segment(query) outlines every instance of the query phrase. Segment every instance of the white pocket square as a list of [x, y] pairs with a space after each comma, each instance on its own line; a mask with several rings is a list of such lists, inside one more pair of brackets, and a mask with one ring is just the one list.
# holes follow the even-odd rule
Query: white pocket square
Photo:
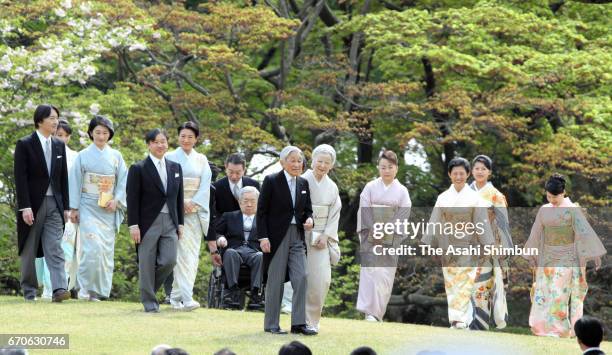
[[62, 155], [58, 155], [57, 158], [58, 159], [62, 158]]
[[300, 192], [303, 194], [306, 194], [306, 191], [304, 190]]
[[175, 173], [175, 178], [179, 177], [181, 175], [179, 173]]

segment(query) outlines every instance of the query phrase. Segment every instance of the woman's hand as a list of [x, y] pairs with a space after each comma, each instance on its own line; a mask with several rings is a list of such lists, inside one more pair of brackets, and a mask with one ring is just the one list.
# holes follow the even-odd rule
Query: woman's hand
[[70, 215], [70, 219], [73, 224], [78, 224], [80, 219], [79, 211], [76, 209], [72, 209]]
[[117, 208], [117, 201], [113, 199], [108, 201], [105, 207], [105, 210], [108, 212], [115, 212]]
[[321, 234], [316, 242], [314, 246], [318, 249], [324, 249], [327, 247], [328, 237], [327, 235], [323, 234]]

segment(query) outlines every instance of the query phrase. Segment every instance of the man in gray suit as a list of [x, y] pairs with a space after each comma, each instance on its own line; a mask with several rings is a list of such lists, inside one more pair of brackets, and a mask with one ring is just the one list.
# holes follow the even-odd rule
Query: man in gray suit
[[316, 331], [306, 325], [305, 310], [306, 276], [306, 248], [304, 240], [304, 231], [313, 229], [312, 206], [308, 181], [300, 176], [302, 172], [304, 156], [299, 148], [292, 146], [287, 146], [280, 152], [280, 162], [283, 168], [281, 172], [266, 176], [263, 182], [257, 209], [257, 233], [261, 248], [264, 253], [264, 277], [267, 277], [265, 300], [265, 310], [264, 331], [274, 334], [288, 334], [279, 325], [283, 284], [288, 276], [294, 291], [292, 301], [292, 321], [291, 332], [306, 335], [317, 335]]
[[145, 312], [159, 313], [159, 304], [155, 296], [156, 292], [172, 271], [176, 263], [177, 255], [177, 243], [182, 234], [184, 219], [183, 190], [183, 177], [182, 170], [180, 165], [164, 158], [168, 147], [167, 134], [159, 129], [154, 129], [147, 134], [145, 138], [149, 151], [149, 156], [131, 166], [128, 173], [127, 194], [128, 223], [131, 236], [137, 246], [139, 269], [139, 279], [141, 298]]

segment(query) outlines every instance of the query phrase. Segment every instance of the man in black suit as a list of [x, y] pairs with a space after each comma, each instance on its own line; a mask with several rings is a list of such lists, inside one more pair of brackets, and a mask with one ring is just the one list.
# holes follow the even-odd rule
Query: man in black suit
[[264, 277], [267, 275], [264, 330], [274, 334], [288, 334], [280, 328], [279, 323], [283, 285], [288, 274], [293, 289], [291, 332], [307, 335], [317, 335], [316, 331], [306, 326], [305, 311], [306, 276], [306, 248], [304, 240], [304, 231], [313, 229], [312, 208], [308, 181], [300, 177], [304, 158], [302, 151], [298, 147], [288, 146], [281, 151], [280, 162], [284, 171], [266, 176], [263, 182], [257, 210], [257, 232], [261, 248], [264, 253]]
[[139, 279], [141, 298], [145, 312], [159, 312], [159, 304], [155, 296], [156, 292], [172, 271], [176, 263], [177, 253], [177, 242], [182, 234], [184, 218], [182, 169], [180, 165], [164, 158], [168, 148], [167, 134], [159, 129], [155, 129], [146, 134], [145, 140], [148, 146], [149, 156], [143, 160], [132, 165], [129, 170], [127, 185], [127, 195], [128, 223], [131, 237], [137, 245], [139, 269]]
[[214, 183], [216, 191], [216, 203], [217, 217], [220, 217], [224, 213], [239, 210], [240, 206], [238, 201], [240, 188], [247, 186], [253, 186], [259, 190], [260, 190], [260, 184], [256, 181], [244, 175], [246, 171], [246, 162], [244, 158], [241, 154], [236, 153], [228, 156], [225, 162], [225, 167], [226, 177], [219, 180]]
[[26, 302], [35, 300], [38, 286], [35, 265], [35, 258], [44, 256], [50, 273], [53, 291], [52, 300], [58, 302], [71, 298], [67, 289], [67, 281], [64, 266], [64, 253], [61, 247], [61, 243], [65, 221], [68, 219], [68, 176], [65, 146], [62, 141], [52, 137], [59, 123], [59, 109], [50, 105], [39, 105], [34, 114], [35, 132], [18, 140], [15, 148], [14, 165], [17, 205], [18, 249], [21, 261], [21, 284]]
[[604, 329], [602, 323], [596, 318], [589, 316], [584, 316], [577, 320], [574, 325], [574, 331], [576, 335], [578, 344], [583, 352], [583, 355], [606, 355], [599, 347], [603, 337]]
[[257, 225], [255, 219], [259, 192], [254, 186], [246, 186], [241, 189], [239, 195], [240, 210], [224, 213], [218, 221], [216, 231], [220, 236], [217, 240], [217, 244], [222, 247], [228, 246], [223, 255], [223, 265], [227, 281], [228, 291], [225, 295], [224, 303], [231, 308], [238, 308], [240, 291], [238, 284], [238, 278], [241, 265], [245, 264], [250, 267], [251, 275], [251, 296], [248, 307], [250, 309], [259, 309], [263, 307], [259, 293], [262, 282], [262, 262], [263, 256], [257, 236]]

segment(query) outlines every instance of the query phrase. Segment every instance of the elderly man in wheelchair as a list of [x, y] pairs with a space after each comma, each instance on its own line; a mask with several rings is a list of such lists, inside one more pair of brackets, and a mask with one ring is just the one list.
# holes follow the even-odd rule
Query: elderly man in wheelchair
[[224, 308], [237, 309], [241, 307], [240, 271], [246, 265], [250, 271], [250, 296], [248, 309], [257, 310], [263, 309], [263, 303], [260, 295], [262, 288], [262, 266], [263, 256], [257, 236], [256, 229], [256, 214], [259, 191], [250, 185], [241, 189], [239, 193], [239, 200], [240, 210], [224, 213], [217, 221], [216, 229], [217, 235], [217, 245], [222, 251], [213, 251], [213, 260], [216, 265], [222, 264], [225, 281], [223, 299]]

